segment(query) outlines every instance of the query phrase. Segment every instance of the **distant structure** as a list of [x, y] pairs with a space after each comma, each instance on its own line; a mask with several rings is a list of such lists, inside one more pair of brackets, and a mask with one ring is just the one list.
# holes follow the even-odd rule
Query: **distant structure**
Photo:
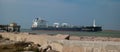
[[8, 25], [0, 25], [0, 30], [6, 31], [9, 32], [20, 32], [20, 25], [17, 25], [17, 23], [12, 23]]
[[95, 21], [94, 19], [93, 21], [93, 25], [91, 26], [73, 26], [75, 25], [72, 26], [67, 23], [63, 23], [61, 24], [57, 22], [56, 24], [56, 22], [52, 24], [54, 25], [51, 26], [47, 25], [47, 21], [42, 19], [36, 18], [33, 20], [33, 23], [31, 29], [34, 30], [48, 30], [61, 31], [92, 31], [90, 32], [102, 31], [102, 27], [100, 26], [96, 26]]

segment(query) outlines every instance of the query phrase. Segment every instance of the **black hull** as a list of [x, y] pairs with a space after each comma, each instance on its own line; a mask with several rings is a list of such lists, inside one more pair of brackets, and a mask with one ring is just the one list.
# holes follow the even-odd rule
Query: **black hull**
[[83, 27], [71, 28], [64, 28], [60, 27], [62, 28], [58, 27], [60, 28], [50, 27], [43, 28], [33, 27], [30, 29], [34, 30], [48, 30], [53, 31], [51, 30], [56, 31], [82, 31], [93, 32], [102, 31], [102, 28], [101, 27], [97, 27], [89, 26], [87, 27]]

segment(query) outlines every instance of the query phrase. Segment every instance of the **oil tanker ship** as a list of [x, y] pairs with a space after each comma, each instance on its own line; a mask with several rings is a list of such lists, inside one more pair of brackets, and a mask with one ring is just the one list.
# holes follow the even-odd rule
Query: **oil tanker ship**
[[63, 24], [57, 23], [53, 23], [53, 25], [51, 25], [51, 26], [47, 24], [47, 21], [40, 18], [35, 18], [33, 21], [33, 23], [31, 29], [34, 30], [44, 30], [57, 31], [84, 31], [93, 32], [102, 31], [102, 27], [100, 26], [96, 26], [95, 24], [95, 20], [93, 21], [93, 25], [91, 26], [76, 26], [70, 25], [67, 23], [61, 23]]

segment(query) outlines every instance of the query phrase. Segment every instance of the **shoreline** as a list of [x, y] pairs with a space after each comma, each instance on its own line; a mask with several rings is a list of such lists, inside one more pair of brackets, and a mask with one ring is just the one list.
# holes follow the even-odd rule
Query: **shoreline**
[[[116, 41], [120, 42], [120, 38], [116, 37], [109, 37], [95, 36], [80, 36], [67, 34], [55, 34], [57, 35], [48, 34], [44, 33], [44, 34], [30, 33], [26, 32], [0, 32], [0, 35], [4, 34], [7, 35], [5, 34], [9, 35], [7, 34], [12, 35], [10, 34], [17, 35], [30, 35], [39, 36], [43, 36], [51, 38], [62, 39], [60, 40], [65, 40], [65, 37], [69, 36], [70, 36], [69, 39], [69, 40], [73, 40], [84, 41], [109, 41], [118, 42]], [[68, 36], [66, 36], [66, 35], [67, 35]], [[58, 37], [57, 38], [57, 36], [58, 36]]]
[[49, 31], [39, 30], [35, 30], [33, 31], [29, 29], [30, 30], [21, 30], [21, 32], [33, 33], [38, 34], [47, 34], [51, 35], [62, 34], [70, 34], [72, 37], [72, 35], [75, 36], [73, 35], [78, 36], [90, 36], [103, 37], [107, 37], [120, 38], [120, 34], [119, 36], [120, 32], [120, 31], [107, 31], [109, 30], [105, 31], [104, 30], [100, 32], [86, 32], [72, 31]]

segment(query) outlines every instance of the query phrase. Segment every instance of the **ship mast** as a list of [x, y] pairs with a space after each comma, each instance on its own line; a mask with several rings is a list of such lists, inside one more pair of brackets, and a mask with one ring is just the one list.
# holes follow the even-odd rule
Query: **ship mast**
[[93, 27], [96, 27], [95, 20], [94, 18], [93, 23]]

